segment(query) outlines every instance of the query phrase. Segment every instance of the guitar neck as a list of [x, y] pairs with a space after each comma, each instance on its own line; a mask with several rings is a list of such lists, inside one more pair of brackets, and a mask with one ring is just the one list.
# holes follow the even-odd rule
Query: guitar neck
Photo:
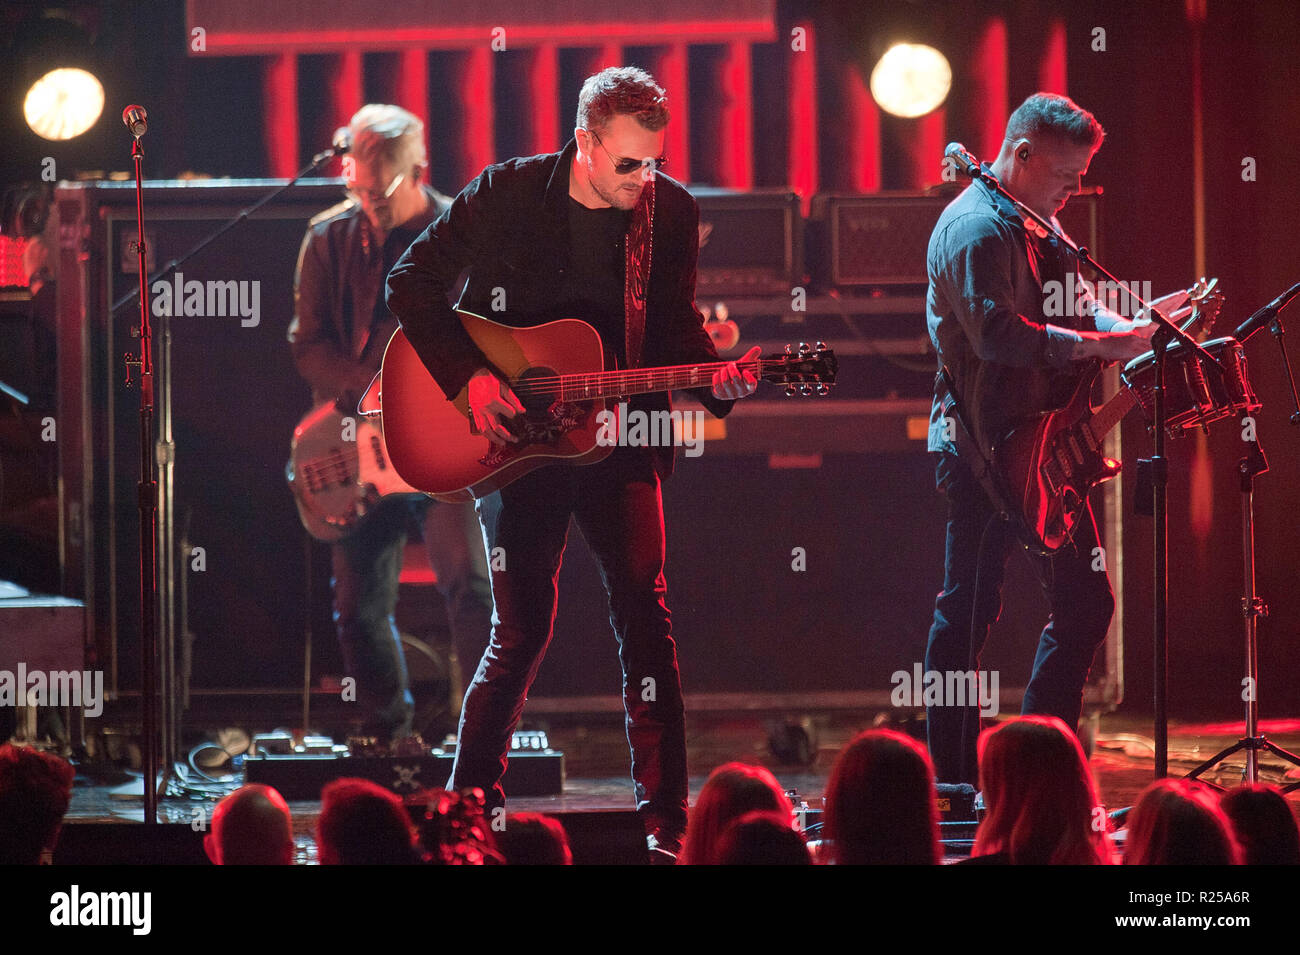
[[1116, 424], [1120, 422], [1124, 416], [1139, 403], [1132, 390], [1123, 387], [1119, 392], [1103, 405], [1093, 416], [1089, 423], [1089, 427], [1099, 445], [1102, 440]]
[[[728, 363], [719, 361], [699, 364], [573, 374], [536, 378], [526, 378], [511, 382], [511, 387], [517, 394], [558, 399], [562, 401], [580, 401], [710, 386], [715, 373]], [[737, 362], [738, 369], [764, 377], [764, 364], [781, 365], [780, 360], [759, 359]]]

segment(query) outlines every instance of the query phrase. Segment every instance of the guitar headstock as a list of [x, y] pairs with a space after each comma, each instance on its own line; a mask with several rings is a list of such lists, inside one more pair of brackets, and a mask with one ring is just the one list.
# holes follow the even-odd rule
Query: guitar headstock
[[1211, 335], [1214, 324], [1226, 298], [1218, 288], [1218, 277], [1207, 280], [1203, 275], [1188, 291], [1188, 301], [1192, 308], [1192, 313], [1182, 325], [1182, 330], [1189, 333], [1202, 332], [1207, 336]]
[[788, 398], [798, 394], [805, 396], [814, 394], [825, 396], [835, 382], [838, 365], [834, 352], [821, 341], [812, 346], [805, 342], [799, 344], [797, 351], [790, 345], [786, 345], [784, 354], [766, 356], [759, 361], [760, 375], [764, 380], [785, 386], [785, 393]]

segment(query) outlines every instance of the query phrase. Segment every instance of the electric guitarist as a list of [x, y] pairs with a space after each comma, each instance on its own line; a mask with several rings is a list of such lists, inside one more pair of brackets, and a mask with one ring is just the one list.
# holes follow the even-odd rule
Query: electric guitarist
[[[1147, 352], [1153, 327], [1139, 316], [1125, 319], [1090, 299], [1058, 316], [1047, 305], [1078, 266], [1065, 249], [1027, 228], [1012, 204], [976, 180], [944, 210], [931, 236], [927, 258], [927, 321], [941, 369], [946, 368], [957, 394], [938, 378], [927, 447], [937, 454], [937, 485], [948, 497], [944, 584], [937, 598], [924, 661], [926, 671], [964, 672], [976, 669], [990, 626], [999, 616], [1004, 567], [1017, 538], [995, 518], [996, 511], [976, 476], [983, 460], [975, 447], [988, 448], [996, 438], [1069, 400], [1089, 360], [1122, 361]], [[1114, 600], [1105, 569], [1095, 569], [1096, 526], [1090, 508], [1080, 516], [1070, 547], [1035, 563], [1053, 614], [1041, 636], [1021, 712], [1057, 716], [1073, 729], [1080, 718], [1084, 682], [1113, 615]], [[1066, 97], [1041, 93], [1029, 97], [1009, 118], [1004, 141], [991, 170], [1010, 192], [1044, 218], [1051, 219], [1075, 193], [1105, 134], [1095, 117]], [[975, 783], [979, 712], [974, 706], [933, 706], [927, 708], [929, 744], [939, 783]]]

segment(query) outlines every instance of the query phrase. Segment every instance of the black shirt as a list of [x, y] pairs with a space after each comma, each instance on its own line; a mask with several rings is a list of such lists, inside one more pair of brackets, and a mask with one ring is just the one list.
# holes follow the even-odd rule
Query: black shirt
[[597, 329], [608, 354], [616, 358], [619, 367], [625, 367], [626, 337], [626, 322], [624, 305], [625, 237], [632, 212], [613, 208], [589, 209], [570, 196], [569, 201], [570, 262], [566, 275], [562, 309], [565, 316], [584, 320]]

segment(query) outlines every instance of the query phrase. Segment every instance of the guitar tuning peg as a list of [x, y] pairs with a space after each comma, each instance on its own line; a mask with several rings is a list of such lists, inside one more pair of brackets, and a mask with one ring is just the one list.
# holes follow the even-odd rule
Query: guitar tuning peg
[[822, 341], [816, 342], [814, 347], [817, 352], [822, 352], [826, 350], [828, 346]]
[[824, 383], [818, 383], [816, 390], [817, 396], [828, 396], [830, 392], [830, 388]]
[[798, 354], [801, 356], [805, 356], [810, 353], [811, 349], [807, 342], [800, 342], [798, 348]]
[[792, 355], [793, 353], [792, 345], [786, 344], [783, 352], [787, 355]]
[[793, 397], [796, 393], [796, 386], [788, 382], [785, 387], [784, 394], [787, 398]]
[[812, 395], [812, 385], [805, 383], [799, 386], [799, 390], [801, 395], [806, 397]]

